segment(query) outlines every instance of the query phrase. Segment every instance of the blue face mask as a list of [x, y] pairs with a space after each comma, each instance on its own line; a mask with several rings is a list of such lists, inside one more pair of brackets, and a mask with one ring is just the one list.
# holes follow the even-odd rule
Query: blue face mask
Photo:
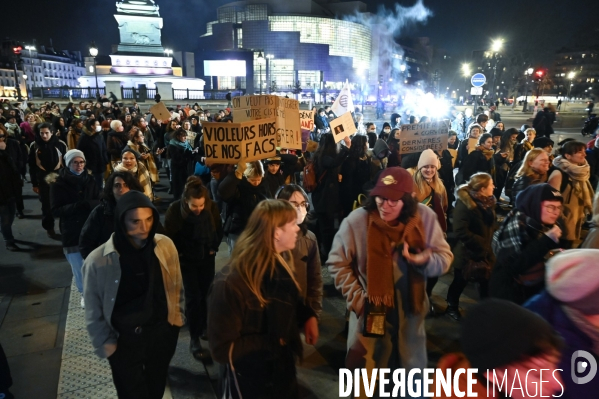
[[69, 171], [73, 174], [77, 176], [79, 176], [85, 171], [85, 167], [80, 173], [78, 173], [72, 169], [70, 168], [69, 167]]

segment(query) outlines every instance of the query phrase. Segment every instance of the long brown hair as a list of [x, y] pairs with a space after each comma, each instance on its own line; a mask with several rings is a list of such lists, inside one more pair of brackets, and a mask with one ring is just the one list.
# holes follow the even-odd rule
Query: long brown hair
[[296, 220], [297, 216], [296, 210], [288, 201], [268, 199], [260, 202], [253, 211], [244, 230], [241, 234], [233, 250], [231, 258], [231, 268], [239, 273], [242, 279], [262, 305], [266, 305], [267, 301], [260, 290], [267, 272], [272, 277], [274, 273], [276, 262], [279, 261], [294, 281], [295, 285], [300, 289], [296, 279], [293, 264], [293, 258], [289, 252], [287, 256], [288, 262], [276, 252], [274, 240], [275, 229]]

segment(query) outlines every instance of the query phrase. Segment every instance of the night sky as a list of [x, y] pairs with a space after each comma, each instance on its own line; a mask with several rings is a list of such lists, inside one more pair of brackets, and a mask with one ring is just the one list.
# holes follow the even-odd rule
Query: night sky
[[[459, 59], [466, 59], [472, 50], [485, 49], [493, 38], [502, 37], [509, 48], [515, 48], [526, 42], [534, 48], [539, 61], [549, 62], [554, 52], [562, 46], [581, 44], [581, 32], [589, 32], [599, 14], [599, 2], [592, 0], [572, 0], [566, 1], [546, 0], [542, 2], [527, 0], [505, 0], [490, 2], [455, 0], [422, 0], [434, 15], [425, 23], [401, 30], [403, 35], [430, 36], [433, 45], [446, 49]], [[113, 15], [116, 11], [115, 0], [61, 0], [55, 3], [44, 0], [20, 0], [18, 4], [22, 17], [3, 18], [2, 28], [3, 36], [26, 42], [35, 37], [38, 44], [48, 44], [52, 38], [55, 48], [87, 51], [90, 42], [94, 39], [99, 46], [101, 54], [111, 54], [111, 45], [119, 42], [117, 25]], [[227, 0], [157, 0], [164, 23], [162, 34], [163, 45], [174, 50], [195, 51], [198, 36], [205, 33], [206, 22], [216, 19], [216, 7], [225, 4]], [[381, 6], [393, 7], [395, 0], [366, 1], [371, 12], [377, 12]], [[402, 0], [400, 5], [411, 6], [415, 2]], [[593, 37], [599, 37], [596, 31]]]

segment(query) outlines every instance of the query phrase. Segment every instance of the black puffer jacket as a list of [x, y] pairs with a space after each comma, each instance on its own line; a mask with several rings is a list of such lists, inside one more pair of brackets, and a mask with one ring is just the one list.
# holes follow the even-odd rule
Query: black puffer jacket
[[250, 184], [245, 178], [238, 179], [233, 171], [223, 179], [223, 181], [219, 184], [218, 191], [223, 201], [227, 203], [224, 230], [225, 234], [240, 234], [244, 229], [251, 214], [259, 202], [269, 198], [269, 194], [267, 186], [263, 183], [256, 187]]
[[46, 181], [50, 186], [50, 192], [51, 206], [54, 216], [60, 218], [60, 229], [63, 247], [75, 247], [79, 245], [79, 239], [84, 225], [93, 208], [99, 203], [99, 191], [92, 176], [85, 172], [80, 176], [73, 175], [68, 168], [63, 168], [56, 174], [51, 174], [47, 176]]
[[82, 229], [79, 241], [79, 247], [81, 255], [84, 259], [95, 249], [104, 243], [107, 242], [114, 231], [114, 214], [115, 204], [106, 200], [102, 200], [101, 203], [94, 208], [88, 217]]

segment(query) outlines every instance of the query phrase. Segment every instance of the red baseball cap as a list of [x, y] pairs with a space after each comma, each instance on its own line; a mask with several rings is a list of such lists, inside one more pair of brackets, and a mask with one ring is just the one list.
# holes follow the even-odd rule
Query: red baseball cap
[[408, 171], [400, 167], [391, 167], [384, 170], [380, 175], [374, 188], [370, 193], [370, 196], [378, 196], [393, 200], [399, 200], [407, 193], [412, 193], [414, 184], [413, 178]]

